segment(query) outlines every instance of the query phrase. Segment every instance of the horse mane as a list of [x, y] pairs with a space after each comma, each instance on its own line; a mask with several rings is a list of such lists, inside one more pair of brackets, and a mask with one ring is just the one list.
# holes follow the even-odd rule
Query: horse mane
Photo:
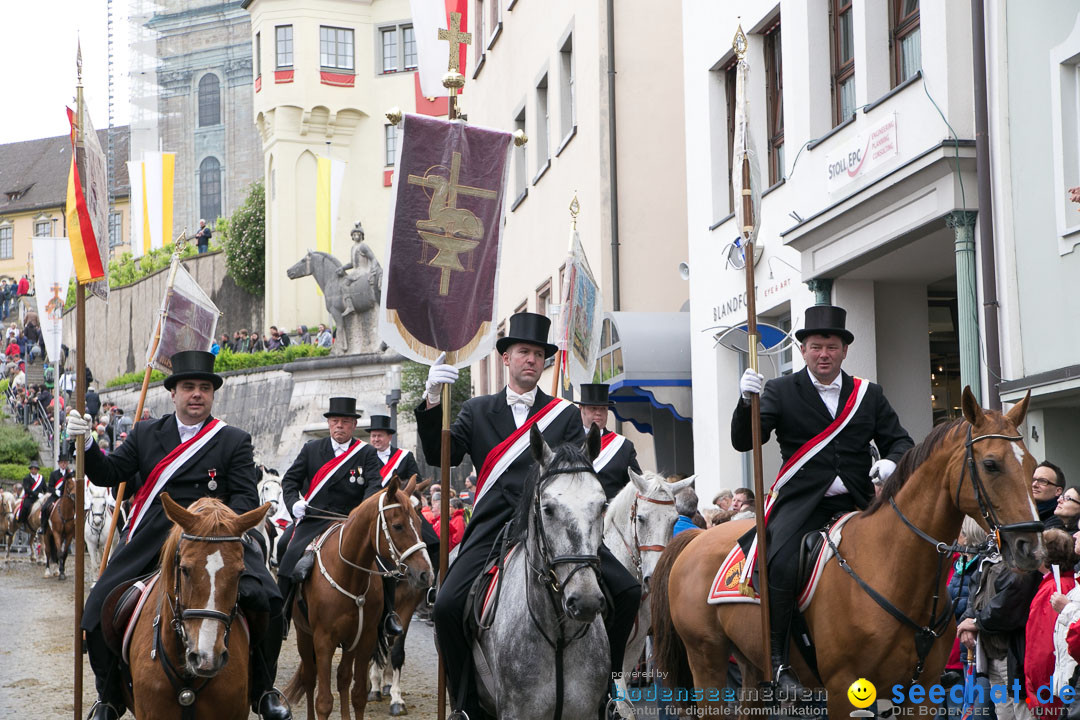
[[[228, 521], [232, 515], [231, 510], [223, 503], [211, 497], [203, 497], [192, 503], [187, 509], [191, 512], [199, 516], [199, 520], [192, 529], [192, 534], [207, 536], [216, 534], [218, 529]], [[160, 567], [161, 575], [160, 580], [164, 583], [163, 587], [170, 591], [173, 586], [174, 574], [175, 570], [173, 560], [182, 534], [185, 530], [179, 525], [174, 523], [160, 553]]]
[[[541, 472], [542, 468], [539, 462], [534, 462], [526, 479], [523, 491], [508, 529], [508, 541], [510, 545], [524, 542], [527, 536], [533, 500], [542, 476]], [[573, 443], [567, 443], [552, 449], [553, 457], [547, 469], [557, 469], [565, 467], [582, 466], [592, 467], [592, 463], [589, 459], [584, 450]]]
[[894, 498], [912, 474], [937, 451], [956, 430], [968, 422], [961, 416], [951, 421], [935, 426], [924, 440], [905, 452], [892, 475], [882, 484], [881, 490], [863, 513], [865, 515], [871, 515]]

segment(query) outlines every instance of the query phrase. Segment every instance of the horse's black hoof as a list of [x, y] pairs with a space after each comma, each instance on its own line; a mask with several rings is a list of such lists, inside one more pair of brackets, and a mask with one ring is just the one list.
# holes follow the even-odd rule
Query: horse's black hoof
[[390, 709], [390, 716], [396, 717], [406, 715], [408, 714], [407, 709], [404, 703], [396, 702], [391, 704]]
[[381, 702], [382, 699], [381, 692], [375, 690], [371, 690], [368, 694], [367, 702]]
[[58, 580], [62, 581], [66, 579], [66, 576], [64, 572], [60, 572], [58, 576]]
[[391, 685], [388, 684], [383, 686], [382, 691], [382, 695], [389, 697], [391, 694]]

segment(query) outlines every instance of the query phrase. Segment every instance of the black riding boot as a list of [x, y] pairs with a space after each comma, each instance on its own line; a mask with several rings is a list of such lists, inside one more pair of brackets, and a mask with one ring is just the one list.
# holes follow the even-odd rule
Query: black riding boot
[[396, 637], [402, 635], [404, 630], [399, 617], [396, 612], [394, 607], [397, 582], [394, 578], [383, 577], [383, 595], [384, 605], [382, 617], [382, 627], [385, 633], [389, 637]]
[[782, 699], [793, 700], [801, 696], [804, 690], [789, 663], [789, 655], [791, 643], [791, 628], [796, 599], [794, 591], [771, 588], [769, 594], [771, 642], [771, 676]]
[[88, 720], [116, 720], [124, 714], [126, 707], [123, 694], [120, 660], [106, 645], [100, 626], [86, 633], [86, 644], [90, 665], [95, 675], [95, 684], [98, 696], [98, 700], [91, 709], [88, 715]]
[[264, 720], [292, 720], [292, 714], [282, 695], [274, 686], [278, 658], [285, 628], [282, 607], [275, 607], [268, 613], [252, 613], [250, 617], [251, 633], [251, 697], [253, 709]]

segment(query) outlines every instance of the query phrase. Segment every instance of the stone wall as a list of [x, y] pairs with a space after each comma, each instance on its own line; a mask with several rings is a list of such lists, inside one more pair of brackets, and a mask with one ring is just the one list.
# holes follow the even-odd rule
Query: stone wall
[[[357, 397], [357, 406], [363, 413], [358, 428], [367, 428], [371, 414], [390, 414], [384, 401], [387, 391], [385, 374], [391, 365], [401, 363], [404, 359], [395, 353], [386, 353], [309, 359], [277, 366], [223, 373], [225, 384], [215, 393], [213, 413], [228, 423], [248, 431], [252, 435], [256, 457], [259, 462], [284, 474], [304, 443], [328, 434], [324, 413], [331, 395]], [[102, 401], [116, 403], [130, 415], [135, 412], [141, 386], [133, 384], [100, 392]], [[411, 408], [399, 408], [397, 444], [416, 453], [417, 437]], [[154, 417], [174, 411], [170, 396], [161, 383], [154, 383], [149, 390], [146, 406]]]
[[[110, 379], [122, 374], [144, 368], [147, 347], [156, 325], [168, 278], [167, 268], [130, 285], [111, 291], [108, 304], [95, 297], [88, 298], [86, 321], [87, 335], [86, 362], [93, 374], [99, 389]], [[264, 334], [263, 300], [238, 287], [226, 273], [224, 252], [218, 252], [188, 258], [181, 263], [210, 296], [223, 315], [219, 318], [217, 336], [244, 328]], [[76, 345], [73, 307], [65, 313], [64, 342], [73, 351]]]

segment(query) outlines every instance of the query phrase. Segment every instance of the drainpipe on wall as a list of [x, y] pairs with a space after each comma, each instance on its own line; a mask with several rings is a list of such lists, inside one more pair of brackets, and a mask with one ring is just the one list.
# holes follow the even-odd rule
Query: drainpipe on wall
[[956, 280], [958, 313], [957, 317], [960, 355], [961, 383], [970, 387], [977, 401], [982, 402], [979, 362], [979, 336], [976, 283], [974, 229], [977, 212], [957, 209], [946, 216], [946, 225], [954, 230], [955, 242]]
[[616, 121], [616, 101], [615, 84], [616, 76], [614, 55], [615, 51], [614, 16], [614, 0], [607, 0], [606, 7], [607, 22], [608, 102], [609, 159], [611, 223], [612, 301], [612, 311], [619, 311], [621, 307], [620, 295], [618, 193]]
[[990, 157], [988, 129], [987, 76], [986, 61], [984, 9], [983, 0], [971, 0], [973, 31], [973, 56], [976, 164], [978, 183], [978, 201], [981, 214], [978, 254], [981, 260], [983, 304], [983, 334], [986, 346], [987, 384], [986, 404], [990, 409], [1001, 410], [1001, 403], [998, 386], [1001, 376], [1000, 348], [998, 318], [999, 303], [997, 295]]

